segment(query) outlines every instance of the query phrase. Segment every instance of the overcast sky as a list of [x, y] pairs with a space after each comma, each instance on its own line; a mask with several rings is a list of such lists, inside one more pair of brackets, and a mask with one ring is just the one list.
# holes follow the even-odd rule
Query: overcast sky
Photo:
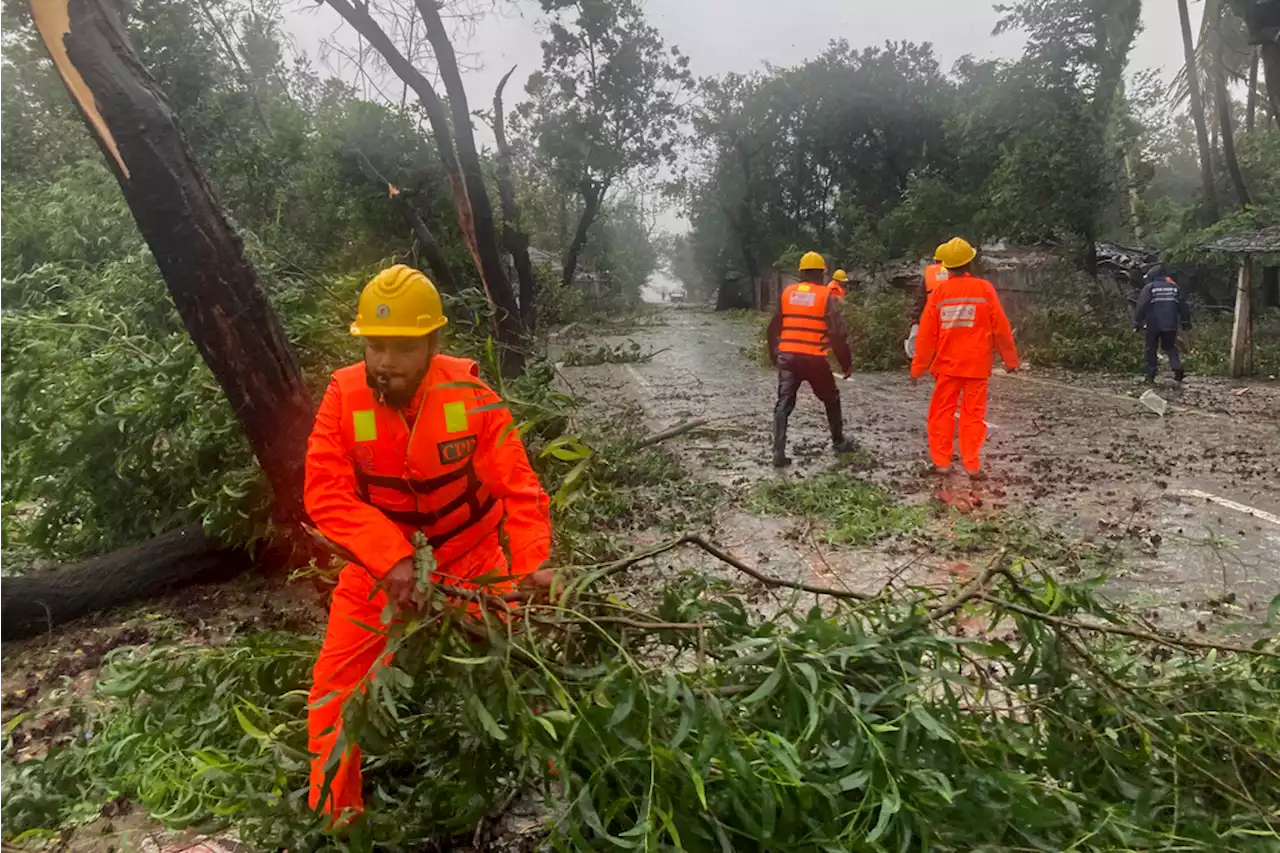
[[[647, 15], [665, 39], [688, 54], [697, 77], [758, 70], [766, 64], [793, 65], [818, 52], [832, 39], [844, 38], [856, 47], [879, 45], [890, 39], [932, 43], [945, 69], [961, 55], [1013, 58], [1021, 52], [1021, 34], [991, 35], [997, 17], [990, 0], [646, 0]], [[481, 67], [468, 73], [468, 88], [486, 105], [500, 76], [513, 64], [520, 65], [509, 91], [513, 97], [542, 59], [535, 22], [539, 16], [536, 0], [499, 0], [496, 11], [479, 23], [467, 49], [480, 56]], [[1157, 67], [1168, 74], [1181, 60], [1178, 11], [1174, 0], [1145, 0], [1141, 30], [1131, 55], [1130, 71]], [[353, 41], [335, 11], [307, 0], [288, 9], [287, 24], [298, 48], [317, 60], [321, 41], [336, 31], [349, 43]], [[1192, 18], [1197, 25], [1203, 3], [1192, 0]]]
[[[646, 15], [668, 43], [677, 45], [689, 56], [693, 73], [698, 77], [757, 70], [768, 64], [787, 67], [819, 52], [833, 39], [844, 39], [857, 48], [883, 44], [887, 39], [932, 43], [944, 69], [966, 53], [981, 58], [1017, 58], [1024, 40], [1020, 34], [991, 35], [998, 17], [990, 0], [645, 0]], [[540, 17], [537, 0], [497, 0], [496, 11], [479, 22], [465, 49], [479, 66], [465, 75], [472, 108], [487, 108], [499, 78], [513, 65], [519, 66], [507, 90], [508, 106], [521, 98], [526, 77], [541, 64], [540, 36], [535, 23]], [[1129, 72], [1157, 68], [1167, 78], [1181, 60], [1180, 28], [1175, 0], [1145, 0], [1141, 30], [1130, 57]], [[335, 36], [350, 46], [356, 40], [330, 7], [301, 0], [287, 12], [287, 27], [297, 49], [309, 55], [318, 66], [337, 73], [337, 69], [319, 60], [321, 41]], [[672, 231], [686, 227], [673, 213], [663, 218], [662, 225]], [[1203, 2], [1192, 0], [1191, 14], [1197, 30]], [[482, 141], [490, 137], [486, 127], [476, 127]]]

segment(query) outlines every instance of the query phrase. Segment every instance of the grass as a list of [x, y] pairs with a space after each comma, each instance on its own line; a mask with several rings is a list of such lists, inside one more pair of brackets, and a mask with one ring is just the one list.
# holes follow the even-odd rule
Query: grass
[[823, 539], [833, 544], [866, 545], [892, 536], [911, 532], [923, 524], [927, 514], [926, 507], [901, 505], [882, 487], [854, 478], [846, 473], [830, 472], [800, 480], [773, 481], [762, 484], [749, 503], [750, 509], [767, 514], [787, 514], [804, 516], [821, 522]]

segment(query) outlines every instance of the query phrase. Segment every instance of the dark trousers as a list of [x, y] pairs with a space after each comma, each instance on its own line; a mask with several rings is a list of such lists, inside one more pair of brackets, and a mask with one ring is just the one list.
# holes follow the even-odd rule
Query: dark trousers
[[1157, 351], [1158, 346], [1167, 353], [1172, 371], [1176, 377], [1181, 377], [1183, 371], [1178, 347], [1176, 331], [1159, 331], [1149, 328], [1145, 332], [1144, 366], [1146, 379], [1154, 380], [1158, 370]]
[[825, 357], [785, 353], [778, 356], [778, 395], [774, 413], [774, 426], [773, 435], [775, 456], [785, 453], [787, 422], [795, 407], [798, 393], [802, 384], [808, 382], [815, 395], [824, 404], [833, 442], [838, 443], [843, 440], [842, 412], [839, 391], [828, 361]]

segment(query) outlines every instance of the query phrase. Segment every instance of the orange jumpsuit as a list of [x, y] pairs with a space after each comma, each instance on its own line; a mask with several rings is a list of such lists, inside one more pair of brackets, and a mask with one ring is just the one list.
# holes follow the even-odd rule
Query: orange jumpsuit
[[934, 465], [945, 468], [951, 465], [956, 428], [954, 422], [957, 402], [960, 406], [959, 437], [961, 460], [966, 470], [973, 474], [980, 470], [980, 451], [986, 436], [985, 416], [987, 401], [987, 387], [993, 360], [993, 345], [1009, 369], [1016, 369], [1019, 363], [1010, 325], [992, 283], [966, 273], [951, 271], [948, 277], [938, 280], [921, 315], [915, 355], [911, 367], [912, 378], [919, 378], [928, 368], [936, 378], [926, 425], [930, 451]]
[[[337, 370], [320, 406], [306, 454], [305, 509], [321, 533], [358, 558], [341, 570], [309, 696], [308, 729], [312, 758], [310, 803], [334, 816], [362, 810], [360, 751], [354, 747], [344, 753], [322, 805], [325, 767], [337, 739], [344, 701], [364, 684], [385, 650], [385, 638], [361, 625], [387, 627], [381, 618], [388, 597], [375, 584], [400, 560], [413, 556], [412, 534], [419, 530], [426, 534], [439, 564], [438, 581], [456, 584], [492, 571], [518, 578], [535, 571], [548, 559], [551, 539], [549, 501], [531, 467], [508, 412], [494, 392], [478, 380], [475, 362], [437, 355], [408, 409], [399, 411], [378, 402], [366, 383], [364, 363]], [[505, 528], [511, 553], [510, 568], [500, 540], [500, 526]]]

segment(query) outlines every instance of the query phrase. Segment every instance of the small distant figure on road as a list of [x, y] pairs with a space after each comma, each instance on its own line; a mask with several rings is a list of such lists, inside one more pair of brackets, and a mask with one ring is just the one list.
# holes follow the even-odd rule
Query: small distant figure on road
[[816, 252], [807, 252], [799, 262], [800, 281], [787, 287], [781, 295], [778, 308], [768, 327], [769, 360], [778, 367], [778, 395], [775, 407], [773, 429], [773, 463], [776, 468], [792, 464], [785, 452], [788, 420], [794, 408], [801, 383], [807, 382], [825, 407], [834, 448], [837, 453], [852, 452], [855, 446], [844, 438], [840, 396], [828, 358], [833, 349], [846, 379], [851, 375], [851, 355], [837, 299], [833, 298], [825, 280], [826, 261]]
[[833, 274], [828, 286], [831, 296], [838, 300], [843, 300], [846, 295], [846, 285], [849, 280], [847, 273], [842, 269], [837, 269]]
[[1177, 337], [1180, 326], [1183, 331], [1191, 330], [1190, 307], [1181, 289], [1171, 276], [1171, 271], [1165, 265], [1157, 263], [1146, 272], [1145, 283], [1134, 310], [1133, 320], [1135, 332], [1145, 327], [1144, 367], [1146, 384], [1153, 384], [1158, 370], [1157, 347], [1162, 348], [1167, 354], [1175, 381], [1180, 383], [1186, 378], [1181, 361]]
[[1009, 322], [991, 282], [971, 275], [969, 267], [977, 251], [966, 241], [958, 237], [938, 247], [936, 254], [947, 276], [938, 280], [921, 315], [911, 373], [913, 384], [928, 369], [934, 374], [935, 382], [927, 420], [928, 444], [936, 474], [950, 474], [956, 430], [955, 413], [959, 404], [959, 442], [962, 464], [972, 479], [985, 479], [979, 460], [987, 429], [985, 420], [988, 384], [993, 362], [993, 343], [1009, 371], [1017, 369], [1020, 363]]

